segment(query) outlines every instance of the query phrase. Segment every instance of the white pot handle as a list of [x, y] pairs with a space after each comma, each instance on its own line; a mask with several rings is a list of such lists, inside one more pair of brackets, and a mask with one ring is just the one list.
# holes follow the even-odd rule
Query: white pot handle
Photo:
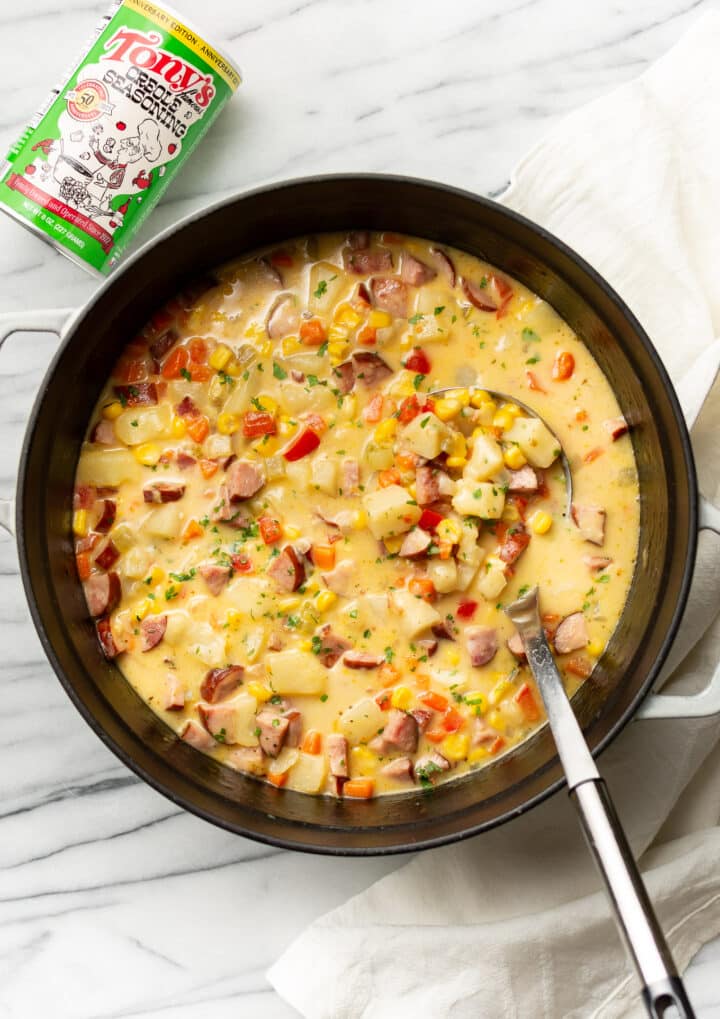
[[[60, 338], [76, 309], [65, 309], [47, 309], [28, 312], [19, 312], [7, 314], [0, 316], [0, 349], [7, 337], [16, 332], [55, 332]], [[6, 499], [0, 497], [0, 527], [12, 535], [14, 534], [14, 498]]]
[[[635, 715], [635, 720], [704, 717], [720, 713], [720, 663], [707, 685], [700, 693], [688, 695], [673, 695], [653, 694], [648, 696]], [[701, 496], [700, 501], [699, 530], [710, 529], [720, 536], [720, 509]]]

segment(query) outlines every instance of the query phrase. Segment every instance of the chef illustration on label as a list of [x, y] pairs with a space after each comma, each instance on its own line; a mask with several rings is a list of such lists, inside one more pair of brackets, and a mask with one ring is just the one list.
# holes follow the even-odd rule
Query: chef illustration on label
[[93, 211], [99, 215], [112, 216], [111, 202], [114, 196], [122, 191], [146, 189], [152, 181], [152, 170], [148, 175], [143, 168], [132, 181], [128, 182], [132, 187], [124, 186], [129, 166], [143, 159], [150, 163], [156, 162], [161, 152], [159, 129], [155, 121], [147, 118], [138, 124], [137, 134], [132, 136], [119, 136], [106, 138], [101, 149], [99, 135], [95, 134], [91, 143], [92, 155], [102, 166], [95, 172], [92, 182], [88, 184], [87, 189], [95, 207]]

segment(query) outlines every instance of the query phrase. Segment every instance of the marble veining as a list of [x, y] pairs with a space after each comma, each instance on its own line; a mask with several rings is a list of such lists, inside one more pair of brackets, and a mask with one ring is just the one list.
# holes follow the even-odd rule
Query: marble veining
[[[0, 1018], [23, 1019], [44, 1015], [59, 1019], [235, 1019], [239, 1015], [283, 1019], [296, 1015], [268, 986], [264, 972], [305, 924], [401, 864], [402, 860], [337, 860], [284, 852], [231, 836], [179, 810], [125, 769], [81, 720], [46, 662], [25, 604], [13, 541], [0, 539]], [[566, 0], [518, 0], [504, 4], [467, 0], [409, 6], [398, 0], [273, 0], [253, 5], [216, 0], [197, 13], [197, 22], [241, 64], [247, 81], [145, 228], [145, 238], [212, 198], [274, 179], [311, 173], [353, 170], [410, 173], [495, 195], [505, 187], [512, 165], [565, 113], [643, 71], [709, 4], [700, 0], [626, 0], [591, 7]], [[104, 4], [93, 2], [0, 4], [0, 148], [6, 149], [77, 50]], [[10, 221], [0, 217], [0, 312], [81, 304], [99, 284]], [[0, 498], [12, 492], [25, 420], [57, 341], [53, 334], [16, 334], [0, 352]], [[687, 981], [701, 1018], [720, 1017], [720, 941], [707, 946], [693, 963]], [[177, 9], [194, 20], [196, 12], [188, 0], [173, 0]]]

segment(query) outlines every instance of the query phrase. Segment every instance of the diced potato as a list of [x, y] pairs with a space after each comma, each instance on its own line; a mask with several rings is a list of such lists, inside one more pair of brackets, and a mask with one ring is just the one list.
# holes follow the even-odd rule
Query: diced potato
[[308, 307], [314, 315], [328, 315], [336, 303], [347, 281], [346, 275], [343, 269], [329, 262], [324, 261], [314, 264], [309, 275], [309, 284]]
[[390, 468], [394, 461], [394, 455], [392, 443], [379, 443], [371, 438], [366, 444], [363, 451], [362, 457], [370, 472], [373, 472]]
[[283, 695], [318, 695], [326, 692], [327, 672], [316, 656], [309, 652], [292, 649], [267, 654], [265, 660], [274, 692]]
[[127, 578], [134, 579], [144, 579], [147, 575], [152, 561], [152, 557], [149, 551], [139, 546], [133, 546], [126, 554], [122, 562], [122, 571]]
[[176, 645], [186, 636], [190, 623], [190, 618], [187, 612], [183, 610], [174, 610], [166, 613], [167, 620], [167, 624], [164, 638], [165, 642], [171, 645]]
[[299, 493], [304, 494], [307, 490], [310, 483], [310, 465], [309, 458], [306, 457], [296, 461], [286, 462], [285, 471], [285, 475], [290, 486]]
[[384, 714], [372, 697], [364, 697], [341, 714], [338, 722], [339, 730], [351, 743], [355, 744], [368, 741], [373, 738], [384, 725], [386, 719]]
[[286, 788], [305, 793], [315, 794], [321, 790], [325, 782], [327, 771], [327, 762], [324, 754], [313, 755], [300, 752], [296, 762], [290, 770]]
[[371, 532], [378, 541], [386, 537], [404, 533], [417, 523], [421, 515], [421, 510], [411, 498], [407, 490], [398, 485], [391, 485], [366, 494], [363, 499], [368, 518], [368, 525]]
[[233, 709], [232, 720], [229, 725], [225, 724], [225, 742], [229, 744], [235, 744], [248, 747], [257, 746], [259, 741], [256, 732], [256, 718], [257, 702], [254, 697], [242, 691], [223, 705]]
[[300, 753], [298, 749], [289, 747], [283, 747], [276, 758], [270, 760], [268, 771], [271, 774], [281, 774], [288, 770], [297, 762]]
[[428, 459], [433, 459], [438, 456], [443, 447], [443, 443], [451, 438], [451, 429], [432, 412], [423, 412], [416, 416], [404, 429], [402, 433], [402, 441], [419, 455]]
[[447, 343], [452, 336], [454, 324], [461, 319], [461, 312], [456, 302], [452, 299], [448, 299], [448, 291], [442, 287], [425, 286], [419, 288], [417, 293], [416, 314], [423, 316], [413, 324], [411, 334], [417, 343], [423, 345], [430, 342]]
[[[215, 409], [210, 394], [210, 389], [205, 382], [189, 382], [184, 378], [180, 379], [168, 382], [167, 399], [167, 405], [171, 410], [186, 396], [190, 396], [193, 402], [202, 413], [215, 414]], [[247, 393], [246, 384], [240, 385], [234, 384], [233, 391], [240, 390]], [[230, 387], [226, 384], [223, 388], [226, 392]], [[246, 402], [250, 399], [246, 396]]]
[[110, 535], [114, 544], [121, 553], [127, 552], [137, 544], [137, 533], [134, 527], [126, 522], [121, 522], [112, 528]]
[[505, 575], [505, 565], [503, 561], [493, 556], [489, 556], [486, 561], [476, 586], [480, 594], [488, 600], [492, 600], [500, 594], [507, 584], [507, 579]]
[[517, 444], [531, 466], [539, 468], [547, 468], [555, 461], [560, 453], [559, 441], [539, 419], [528, 417], [518, 417], [510, 429], [506, 430], [503, 437], [505, 442]]
[[336, 495], [338, 487], [338, 461], [326, 457], [318, 457], [313, 460], [311, 468], [311, 480], [313, 485], [321, 491], [329, 495]]
[[76, 480], [78, 484], [92, 484], [102, 487], [117, 487], [126, 482], [138, 483], [142, 476], [142, 468], [130, 451], [125, 449], [111, 450], [89, 450], [85, 449], [79, 461]]
[[229, 456], [233, 453], [231, 435], [212, 433], [205, 441], [203, 447], [203, 452], [206, 457], [211, 459]]
[[442, 618], [439, 612], [431, 605], [423, 599], [412, 594], [406, 590], [397, 590], [390, 593], [390, 603], [395, 612], [400, 616], [401, 626], [409, 639], [413, 639], [436, 624], [440, 623]]
[[178, 536], [182, 522], [182, 511], [177, 503], [171, 502], [160, 506], [150, 512], [142, 527], [147, 534], [156, 537], [169, 539]]
[[227, 600], [238, 613], [249, 615], [255, 611], [257, 607], [263, 604], [263, 597], [270, 588], [270, 582], [263, 578], [240, 575], [231, 581], [227, 589]]
[[464, 553], [462, 557], [458, 556], [457, 583], [457, 588], [462, 591], [466, 590], [472, 582], [479, 568], [485, 557], [485, 550], [480, 546], [476, 544], [473, 548]]
[[[336, 408], [336, 398], [331, 391], [332, 383], [328, 386], [322, 385], [314, 385], [308, 393], [308, 384], [303, 385], [293, 382], [282, 382], [280, 386], [280, 402], [291, 415], [298, 415], [311, 409], [317, 413], [322, 413], [331, 408]], [[293, 359], [292, 364], [308, 374], [318, 374], [319, 369], [321, 374], [325, 371], [325, 359], [320, 358], [313, 354], [314, 363], [307, 365], [295, 364], [300, 361], [299, 357]]]
[[503, 469], [504, 463], [502, 449], [496, 440], [486, 435], [478, 435], [473, 445], [472, 454], [464, 471], [465, 477], [483, 481], [490, 479]]
[[458, 575], [458, 571], [456, 563], [454, 559], [443, 560], [436, 558], [428, 560], [427, 569], [427, 574], [433, 582], [436, 590], [442, 594], [449, 593], [457, 588]]
[[115, 421], [115, 431], [118, 438], [129, 446], [134, 446], [160, 438], [169, 434], [173, 415], [171, 403], [163, 402], [156, 406], [129, 408], [122, 413]]
[[209, 623], [194, 623], [191, 638], [191, 642], [187, 648], [187, 652], [193, 660], [202, 662], [210, 667], [219, 667], [226, 661], [226, 635], [215, 631]]
[[484, 519], [499, 519], [502, 515], [505, 503], [505, 493], [499, 485], [488, 482], [479, 482], [472, 479], [463, 479], [458, 485], [452, 501], [453, 508], [460, 514], [480, 517]]

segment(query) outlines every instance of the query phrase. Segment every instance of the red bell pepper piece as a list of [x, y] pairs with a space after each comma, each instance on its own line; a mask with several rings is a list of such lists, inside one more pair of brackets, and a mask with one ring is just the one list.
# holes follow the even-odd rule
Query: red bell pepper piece
[[254, 412], [250, 411], [243, 416], [243, 434], [246, 438], [250, 438], [267, 435], [275, 435], [277, 428], [273, 415], [265, 411]]
[[283, 455], [286, 460], [292, 462], [299, 460], [317, 449], [320, 443], [320, 437], [310, 428], [305, 428], [291, 441], [288, 447], [284, 450]]
[[425, 375], [429, 374], [431, 370], [431, 363], [426, 353], [421, 348], [415, 347], [412, 352], [407, 358], [404, 363], [404, 367], [408, 370], [416, 372]]

